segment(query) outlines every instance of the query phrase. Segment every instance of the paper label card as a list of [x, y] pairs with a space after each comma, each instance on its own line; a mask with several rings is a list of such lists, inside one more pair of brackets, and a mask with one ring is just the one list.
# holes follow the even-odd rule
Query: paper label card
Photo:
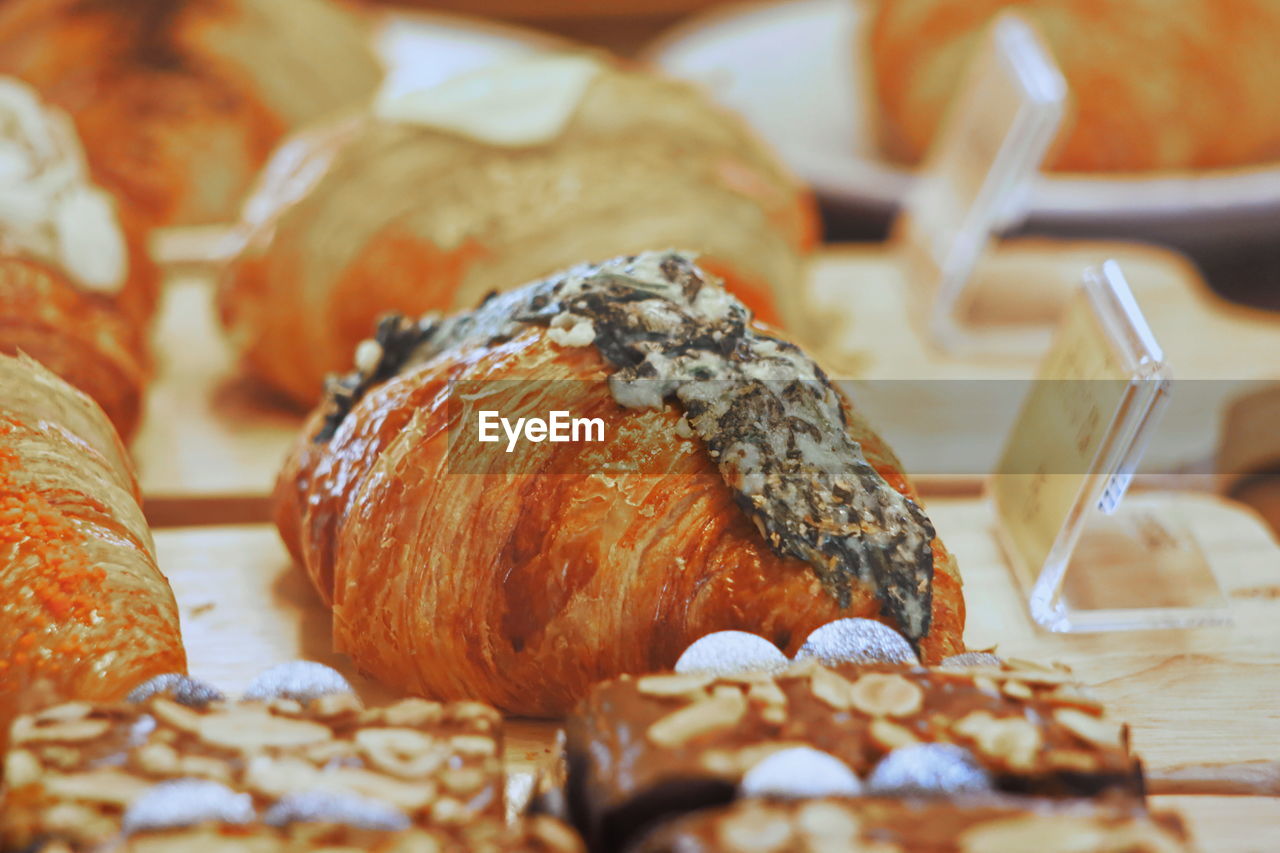
[[1032, 614], [1038, 623], [1055, 630], [1092, 630], [1196, 624], [1219, 621], [1220, 614], [1205, 616], [1219, 601], [1216, 584], [1202, 556], [1181, 530], [1162, 528], [1158, 515], [1125, 511], [1124, 494], [1171, 391], [1170, 372], [1117, 264], [1109, 262], [1086, 272], [1083, 286], [1069, 307], [1010, 434], [990, 489], [1001, 538], [1012, 566], [1029, 595]]

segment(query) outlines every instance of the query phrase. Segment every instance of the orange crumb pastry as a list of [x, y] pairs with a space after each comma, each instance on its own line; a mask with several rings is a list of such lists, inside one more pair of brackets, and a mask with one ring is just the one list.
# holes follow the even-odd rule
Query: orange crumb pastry
[[322, 0], [9, 0], [0, 5], [0, 72], [19, 75], [72, 115], [86, 143], [95, 177], [139, 210], [153, 226], [231, 221], [249, 183], [279, 138], [295, 126], [372, 95], [382, 73], [361, 20], [337, 4]]
[[1275, 0], [872, 0], [868, 47], [884, 145], [891, 156], [909, 162], [917, 162], [926, 150], [984, 27], [1000, 10], [1011, 9], [1027, 16], [1044, 36], [1071, 87], [1074, 116], [1049, 163], [1052, 169], [1078, 172], [1207, 169], [1280, 160], [1280, 100], [1274, 96], [1275, 81], [1280, 78], [1280, 3]]
[[45, 702], [70, 699], [115, 700], [152, 675], [186, 671], [185, 654], [180, 640], [177, 609], [170, 588], [156, 566], [153, 542], [139, 504], [137, 485], [123, 446], [98, 405], [29, 358], [0, 356], [0, 733], [6, 732], [13, 715]]
[[315, 403], [325, 374], [345, 369], [350, 351], [383, 312], [456, 311], [487, 294], [583, 260], [672, 245], [697, 251], [765, 321], [788, 321], [802, 280], [803, 259], [816, 240], [816, 218], [811, 198], [745, 126], [692, 87], [593, 56], [552, 54], [505, 64], [429, 89], [382, 97], [369, 112], [308, 129], [280, 148], [243, 210], [244, 250], [225, 278], [219, 298], [224, 319], [253, 373], [300, 403]]
[[[285, 541], [332, 609], [334, 643], [365, 671], [394, 687], [435, 698], [476, 697], [511, 713], [561, 715], [602, 678], [668, 668], [692, 641], [714, 630], [737, 629], [755, 632], [792, 654], [814, 628], [843, 616], [879, 619], [908, 636], [926, 663], [961, 651], [965, 610], [955, 561], [942, 545], [891, 451], [799, 349], [749, 323], [749, 314], [716, 280], [677, 253], [650, 253], [571, 270], [515, 290], [448, 319], [388, 320], [357, 350], [357, 371], [331, 383], [326, 403], [312, 414], [278, 478], [274, 515]], [[511, 419], [559, 410], [602, 421], [604, 442], [528, 443], [515, 452], [475, 440], [473, 402]], [[646, 364], [722, 370], [724, 384], [680, 386], [681, 400], [646, 398]], [[790, 379], [786, 393], [748, 378], [755, 369]], [[737, 356], [725, 362], [706, 349], [711, 340]], [[631, 358], [652, 344], [654, 356], [637, 364]]]

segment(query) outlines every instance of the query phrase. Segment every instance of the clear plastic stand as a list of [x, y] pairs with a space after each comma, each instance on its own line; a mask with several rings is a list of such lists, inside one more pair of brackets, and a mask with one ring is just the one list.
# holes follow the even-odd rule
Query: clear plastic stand
[[1086, 270], [1082, 289], [1069, 307], [1009, 437], [999, 466], [989, 485], [1000, 538], [1014, 570], [1028, 595], [1031, 615], [1038, 624], [1052, 631], [1099, 631], [1202, 626], [1230, 622], [1227, 602], [1200, 548], [1176, 514], [1176, 502], [1156, 494], [1125, 498], [1125, 492], [1171, 391], [1171, 378], [1160, 350], [1116, 262]]
[[937, 135], [895, 225], [895, 240], [903, 253], [916, 317], [925, 318], [925, 334], [944, 350], [998, 353], [1044, 351], [1050, 331], [1040, 327], [996, 330], [971, 326], [957, 318], [957, 307], [979, 261], [996, 233], [1024, 217], [1031, 184], [1061, 123], [1067, 94], [1066, 82], [1029, 23], [1011, 11], [994, 19]]

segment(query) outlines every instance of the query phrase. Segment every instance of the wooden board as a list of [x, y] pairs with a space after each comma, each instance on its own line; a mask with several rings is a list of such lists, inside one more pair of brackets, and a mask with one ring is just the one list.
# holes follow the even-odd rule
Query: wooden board
[[[161, 525], [227, 523], [267, 519], [266, 501], [281, 461], [302, 417], [241, 374], [212, 309], [212, 283], [208, 274], [185, 272], [168, 282], [153, 346], [160, 355], [140, 434], [133, 445], [152, 522]], [[1280, 377], [1280, 318], [1232, 306], [1212, 296], [1187, 262], [1175, 253], [1129, 244], [1036, 241], [1007, 244], [983, 270], [989, 314], [1009, 318], [1052, 317], [1085, 266], [1111, 256], [1120, 259], [1180, 377], [1251, 379]], [[1033, 375], [1035, 358], [990, 360], [944, 356], [919, 338], [907, 312], [906, 289], [896, 260], [881, 247], [845, 247], [823, 249], [813, 262], [809, 299], [828, 320], [818, 353], [836, 376], [881, 380], [1020, 379]], [[929, 419], [917, 416], [922, 404], [913, 385], [886, 383], [888, 402], [861, 398], [872, 421], [899, 451], [925, 494], [977, 493], [982, 463], [974, 463], [967, 474], [948, 474], [948, 460], [991, 454], [1004, 434], [985, 427], [980, 396], [968, 412], [962, 404], [931, 408]], [[1224, 431], [1249, 438], [1232, 442], [1238, 467], [1263, 458], [1280, 459], [1280, 434], [1264, 415], [1276, 407], [1254, 404]], [[1213, 456], [1219, 442], [1218, 416], [1199, 411], [1199, 419], [1182, 430], [1200, 438], [1199, 456]], [[1213, 476], [1196, 476], [1183, 484], [1213, 488]]]
[[[958, 558], [964, 577], [969, 612], [966, 643], [973, 648], [995, 646], [1002, 655], [1066, 662], [1132, 730], [1133, 741], [1155, 780], [1187, 765], [1266, 760], [1280, 763], [1280, 551], [1263, 524], [1240, 507], [1210, 495], [1185, 495], [1170, 499], [1192, 526], [1230, 598], [1235, 624], [1229, 628], [1085, 635], [1048, 635], [1032, 625], [991, 534], [989, 509], [982, 500], [949, 498], [929, 502], [929, 510], [941, 535]], [[301, 573], [294, 569], [274, 530], [265, 524], [160, 530], [157, 534], [160, 561], [178, 597], [192, 673], [235, 693], [267, 665], [299, 657], [322, 661], [343, 670], [369, 702], [386, 700], [392, 692], [360, 676], [343, 656], [332, 653], [329, 615]], [[1255, 842], [1280, 824], [1273, 798], [1169, 797], [1169, 804], [1183, 809], [1206, 850], [1263, 850]], [[527, 789], [532, 775], [550, 759], [556, 722], [512, 720], [507, 749], [515, 789]]]

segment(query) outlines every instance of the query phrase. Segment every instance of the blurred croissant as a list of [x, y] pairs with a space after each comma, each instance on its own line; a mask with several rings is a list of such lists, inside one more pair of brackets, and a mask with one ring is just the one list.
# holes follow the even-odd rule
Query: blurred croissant
[[19, 76], [72, 115], [85, 142], [95, 177], [156, 225], [217, 223], [232, 220], [248, 185], [280, 137], [297, 125], [371, 96], [382, 74], [359, 19], [325, 0], [8, 0], [0, 4], [0, 72]]
[[[821, 547], [853, 532], [852, 553], [833, 550], [800, 560], [785, 550], [805, 538], [746, 510], [810, 488], [803, 465], [794, 474], [725, 469], [736, 458], [769, 456], [770, 447], [724, 448], [690, 434], [709, 422], [668, 402], [640, 408], [620, 405], [612, 384], [626, 372], [612, 361], [620, 351], [610, 323], [573, 319], [567, 304], [547, 299], [545, 287], [587, 280], [605, 313], [635, 309], [632, 319], [645, 324], [687, 308], [653, 294], [674, 287], [728, 322], [684, 327], [695, 347], [736, 338], [723, 346], [750, 365], [752, 351], [811, 365], [796, 349], [750, 324], [748, 333], [733, 319], [748, 316], [714, 278], [679, 255], [649, 255], [571, 271], [509, 293], [518, 317], [542, 310], [541, 319], [504, 325], [494, 314], [512, 307], [501, 297], [447, 321], [383, 321], [378, 338], [360, 344], [356, 372], [331, 385], [328, 401], [313, 414], [279, 476], [275, 516], [283, 538], [333, 612], [334, 643], [363, 670], [397, 688], [437, 698], [474, 697], [513, 712], [543, 716], [564, 713], [594, 682], [626, 672], [647, 672], [671, 666], [688, 643], [713, 630], [738, 629], [759, 633], [792, 654], [815, 627], [844, 616], [875, 618], [907, 631], [913, 615], [864, 580], [846, 580], [844, 600], [828, 573], [864, 556], [891, 572], [922, 553], [931, 576], [911, 575], [904, 594], [925, 601], [916, 646], [927, 663], [962, 650], [964, 607], [955, 562], [935, 536], [893, 454], [820, 374], [786, 393], [822, 392], [848, 435], [821, 437], [802, 402], [797, 417], [768, 420], [769, 403], [747, 420], [730, 413], [717, 421], [758, 431], [753, 441], [841, 445], [850, 438], [864, 459], [858, 487], [840, 479], [823, 535], [807, 539]], [[602, 420], [606, 443], [537, 443], [507, 456], [499, 445], [464, 441], [467, 398], [512, 418], [557, 410]], [[648, 327], [641, 348], [675, 340]], [[737, 386], [748, 398], [765, 387], [750, 380]], [[897, 542], [883, 548], [871, 542], [882, 535]], [[907, 514], [884, 521], [895, 504]]]
[[168, 584], [157, 568], [152, 538], [140, 509], [137, 485], [122, 444], [101, 411], [91, 400], [30, 359], [0, 356], [0, 741], [13, 715], [37, 700], [117, 700], [154, 674], [185, 671], [185, 654], [180, 640], [177, 608]]
[[486, 294], [587, 259], [672, 245], [693, 250], [766, 320], [782, 320], [802, 282], [803, 258], [814, 242], [816, 217], [811, 199], [737, 118], [722, 111], [690, 86], [580, 55], [548, 55], [506, 64], [431, 89], [383, 99], [372, 112], [311, 129], [280, 148], [244, 209], [245, 250], [226, 276], [220, 299], [224, 319], [253, 373], [300, 403], [315, 403], [325, 374], [344, 369], [352, 349], [382, 313], [392, 309], [411, 314], [465, 309]]
[[1048, 163], [1051, 169], [1080, 172], [1209, 169], [1280, 160], [1280, 100], [1274, 96], [1280, 73], [1280, 3], [1275, 0], [911, 0], [873, 0], [867, 47], [874, 88], [880, 109], [882, 139], [890, 156], [916, 163], [926, 151], [979, 40], [978, 35], [998, 12], [1008, 8], [1026, 16], [1039, 28], [1071, 88], [1073, 119]]
[[145, 227], [110, 195], [91, 181], [80, 144], [70, 120], [60, 111], [42, 103], [29, 87], [11, 78], [0, 78], [0, 156], [6, 167], [0, 175], [0, 353], [25, 352], [95, 399], [127, 440], [137, 424], [149, 369], [145, 343], [147, 326], [157, 297], [157, 273], [145, 251]]

